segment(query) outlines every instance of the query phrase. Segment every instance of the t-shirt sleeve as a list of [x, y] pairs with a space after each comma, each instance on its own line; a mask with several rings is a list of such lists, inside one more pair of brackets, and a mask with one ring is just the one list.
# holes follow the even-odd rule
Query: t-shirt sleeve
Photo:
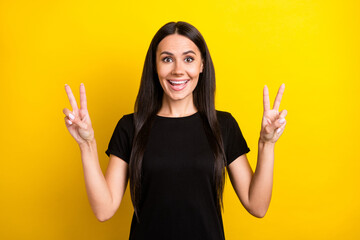
[[108, 148], [105, 152], [109, 157], [111, 153], [112, 154], [122, 159], [126, 162], [129, 163], [132, 146], [133, 135], [134, 133], [133, 116], [134, 115], [130, 114], [128, 115], [124, 115], [118, 122], [108, 145]]
[[243, 135], [237, 122], [234, 118], [230, 113], [227, 113], [226, 120], [225, 132], [224, 143], [224, 150], [226, 155], [227, 165], [231, 163], [240, 156], [249, 152], [250, 150]]

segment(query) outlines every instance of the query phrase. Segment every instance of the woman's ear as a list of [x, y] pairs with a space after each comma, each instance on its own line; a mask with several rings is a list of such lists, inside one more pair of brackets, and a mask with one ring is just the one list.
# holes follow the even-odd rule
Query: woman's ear
[[201, 64], [201, 68], [200, 73], [204, 72], [203, 71], [203, 65], [204, 61], [202, 60]]

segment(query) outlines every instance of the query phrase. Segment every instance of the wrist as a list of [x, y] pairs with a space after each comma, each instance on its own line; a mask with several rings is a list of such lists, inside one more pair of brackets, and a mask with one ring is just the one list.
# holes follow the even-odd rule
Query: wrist
[[80, 150], [82, 151], [86, 151], [96, 149], [96, 141], [94, 137], [93, 139], [85, 141], [81, 143], [79, 143]]
[[274, 148], [275, 146], [275, 142], [267, 141], [265, 141], [260, 138], [259, 139], [258, 143], [259, 147], [260, 148], [269, 147]]

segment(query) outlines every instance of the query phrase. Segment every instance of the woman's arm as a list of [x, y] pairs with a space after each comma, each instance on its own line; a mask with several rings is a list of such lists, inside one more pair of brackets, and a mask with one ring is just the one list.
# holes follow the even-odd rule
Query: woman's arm
[[230, 164], [227, 168], [231, 182], [236, 193], [242, 204], [249, 213], [256, 217], [263, 218], [266, 213], [270, 203], [272, 193], [273, 179], [274, 155], [274, 144], [268, 144], [259, 142], [258, 155], [258, 159], [255, 174], [252, 170], [245, 154], [239, 157]]
[[120, 204], [125, 191], [128, 179], [128, 164], [124, 161], [114, 155], [110, 155], [109, 165], [105, 176], [103, 174], [99, 163], [96, 142], [89, 114], [87, 108], [87, 103], [86, 99], [85, 88], [83, 84], [80, 85], [80, 109], [78, 109], [77, 103], [73, 94], [69, 86], [65, 84], [65, 89], [72, 107], [73, 112], [66, 108], [62, 109], [65, 116], [65, 123], [68, 130], [71, 135], [76, 141], [80, 148], [85, 181], [88, 198], [92, 209], [99, 221], [104, 221], [112, 217], [118, 208]]
[[85, 183], [88, 197], [91, 207], [97, 219], [102, 222], [111, 218], [117, 210], [120, 204], [126, 189], [128, 180], [128, 164], [121, 159], [113, 155], [110, 155], [109, 162], [105, 176], [104, 176], [100, 167], [98, 157], [95, 139], [89, 143], [80, 145], [81, 156], [83, 167]]
[[255, 216], [260, 218], [264, 217], [268, 209], [271, 200], [273, 181], [274, 157], [274, 150], [276, 141], [278, 140], [284, 130], [286, 124], [285, 117], [287, 113], [286, 109], [280, 112], [278, 111], [285, 86], [282, 84], [276, 97], [273, 109], [270, 109], [269, 96], [268, 90], [265, 85], [263, 93], [264, 97], [264, 111], [261, 128], [260, 136], [258, 144], [258, 155], [255, 173], [252, 170], [245, 154], [239, 157], [230, 164], [227, 168], [229, 176], [235, 191], [241, 202], [248, 212]]

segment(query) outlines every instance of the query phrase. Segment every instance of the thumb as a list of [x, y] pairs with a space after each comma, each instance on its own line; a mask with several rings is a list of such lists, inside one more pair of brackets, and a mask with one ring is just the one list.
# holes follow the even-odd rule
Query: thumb
[[85, 123], [81, 121], [81, 119], [68, 109], [64, 107], [63, 112], [65, 115], [68, 121], [67, 122], [68, 125], [72, 125], [74, 124], [83, 129], [85, 129], [87, 128], [87, 124], [85, 124]]
[[279, 118], [285, 118], [286, 117], [288, 112], [287, 113], [287, 109], [286, 111], [285, 109], [281, 111], [279, 115]]

